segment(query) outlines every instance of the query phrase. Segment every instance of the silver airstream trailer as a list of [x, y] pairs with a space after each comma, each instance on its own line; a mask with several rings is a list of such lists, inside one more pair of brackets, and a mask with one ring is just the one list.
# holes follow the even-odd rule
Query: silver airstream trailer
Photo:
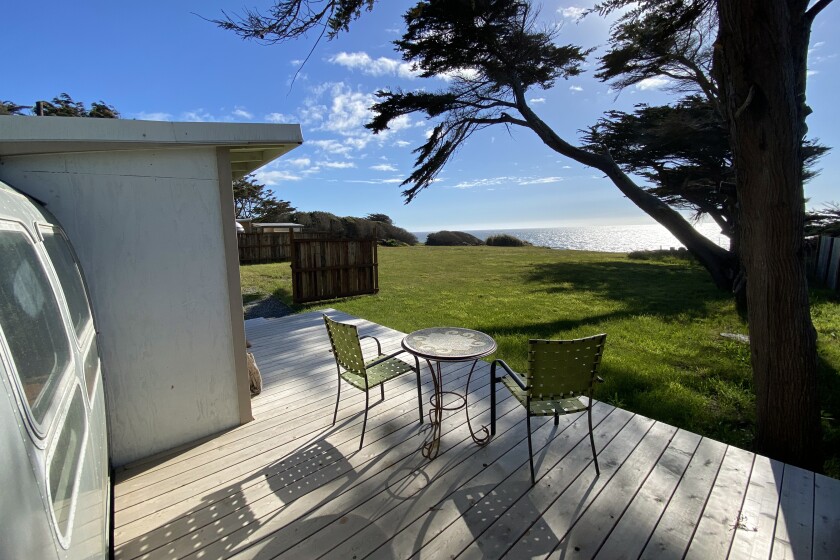
[[55, 218], [38, 203], [0, 181], [0, 394], [0, 559], [104, 558], [108, 556], [110, 487], [105, 407], [96, 331], [82, 272], [70, 243]]

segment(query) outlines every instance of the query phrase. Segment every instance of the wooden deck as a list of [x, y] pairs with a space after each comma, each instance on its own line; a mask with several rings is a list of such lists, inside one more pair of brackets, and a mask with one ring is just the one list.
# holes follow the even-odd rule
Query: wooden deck
[[[361, 392], [344, 387], [337, 425], [330, 427], [336, 388], [335, 367], [320, 314], [313, 313], [249, 323], [248, 336], [264, 378], [264, 392], [253, 400], [255, 421], [177, 452], [119, 471], [115, 493], [115, 552], [117, 559], [152, 558], [484, 558], [750, 558], [840, 558], [840, 482], [690, 433], [599, 402], [592, 413], [602, 475], [596, 478], [583, 416], [564, 416], [556, 428], [548, 418], [533, 423], [537, 485], [530, 487], [524, 413], [504, 389], [500, 388], [498, 434], [487, 447], [477, 447], [470, 439], [463, 410], [444, 418], [441, 454], [431, 462], [419, 454], [427, 430], [418, 424], [415, 379], [410, 374], [387, 384], [384, 403], [374, 393], [364, 449], [358, 450], [364, 400]], [[489, 422], [488, 364], [483, 364], [471, 381], [469, 400], [471, 415], [480, 425]], [[329, 309], [329, 315], [358, 324], [362, 333], [379, 336], [386, 352], [398, 349], [403, 334]], [[453, 363], [444, 367], [446, 389], [464, 390], [468, 366]], [[431, 393], [431, 380], [425, 370], [424, 399]]]

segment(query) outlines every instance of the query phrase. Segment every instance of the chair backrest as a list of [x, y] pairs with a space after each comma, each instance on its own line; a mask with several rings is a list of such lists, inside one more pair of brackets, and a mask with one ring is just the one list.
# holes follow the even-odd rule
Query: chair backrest
[[545, 340], [533, 339], [529, 341], [528, 372], [525, 377], [532, 398], [546, 400], [590, 393], [600, 362], [606, 334], [601, 334], [590, 337], [571, 340]]
[[356, 325], [338, 322], [331, 319], [324, 313], [323, 317], [330, 340], [337, 364], [349, 372], [364, 376], [366, 375], [365, 365]]

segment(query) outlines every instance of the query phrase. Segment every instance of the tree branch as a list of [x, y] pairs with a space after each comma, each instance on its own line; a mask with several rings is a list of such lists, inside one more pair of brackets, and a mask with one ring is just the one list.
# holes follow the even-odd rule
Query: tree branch
[[829, 5], [833, 0], [818, 0], [811, 8], [806, 11], [804, 17], [806, 25], [810, 27], [817, 15]]

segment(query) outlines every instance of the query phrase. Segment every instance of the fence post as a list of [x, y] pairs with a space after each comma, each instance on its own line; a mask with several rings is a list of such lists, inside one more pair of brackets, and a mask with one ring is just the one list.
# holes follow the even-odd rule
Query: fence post
[[828, 272], [826, 284], [831, 290], [837, 290], [838, 284], [838, 273], [840, 273], [840, 238], [833, 238], [831, 246], [832, 250], [829, 259]]

